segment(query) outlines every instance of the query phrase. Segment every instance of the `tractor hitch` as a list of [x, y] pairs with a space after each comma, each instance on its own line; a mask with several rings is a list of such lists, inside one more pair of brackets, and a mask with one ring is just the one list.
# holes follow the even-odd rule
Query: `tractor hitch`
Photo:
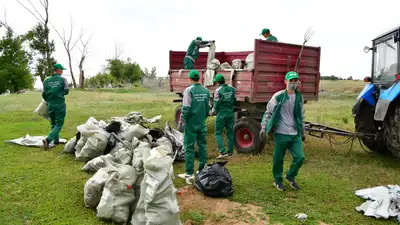
[[[375, 133], [375, 134], [359, 132], [353, 132], [335, 128], [320, 124], [308, 122], [306, 120], [304, 127], [304, 131], [308, 131], [309, 135], [312, 136], [319, 138], [323, 138], [326, 136], [330, 143], [331, 147], [333, 147], [333, 145], [341, 145], [350, 143], [351, 144], [350, 149], [348, 153], [352, 150], [354, 141], [356, 139], [358, 139], [362, 149], [367, 152], [372, 152], [369, 150], [365, 149], [361, 141], [361, 139], [366, 138], [376, 140], [379, 138], [379, 134]], [[342, 137], [346, 137], [348, 138], [344, 141], [340, 142], [334, 140], [333, 135], [342, 136]]]
[[308, 122], [305, 122], [304, 130], [309, 132], [309, 135], [314, 137], [323, 138], [325, 133], [326, 134], [331, 134], [341, 136], [359, 138], [365, 137], [372, 138], [376, 139], [377, 135], [378, 134], [374, 134], [359, 132], [352, 132], [336, 128], [335, 128], [320, 124]]

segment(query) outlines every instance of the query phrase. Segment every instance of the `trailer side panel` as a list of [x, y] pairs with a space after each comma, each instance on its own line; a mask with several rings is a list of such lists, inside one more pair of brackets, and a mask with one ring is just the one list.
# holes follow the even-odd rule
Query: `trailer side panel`
[[[252, 83], [254, 92], [250, 98], [250, 103], [268, 102], [274, 93], [285, 88], [284, 80], [285, 74], [289, 71], [294, 69], [297, 59], [301, 49], [301, 45], [297, 45], [278, 42], [272, 42], [260, 40], [255, 40], [255, 46], [254, 61], [255, 75]], [[320, 47], [315, 47], [305, 46], [302, 53], [298, 71], [301, 83], [300, 89], [304, 96], [305, 100], [317, 100], [318, 98], [319, 81], [320, 77], [319, 71], [320, 59]]]

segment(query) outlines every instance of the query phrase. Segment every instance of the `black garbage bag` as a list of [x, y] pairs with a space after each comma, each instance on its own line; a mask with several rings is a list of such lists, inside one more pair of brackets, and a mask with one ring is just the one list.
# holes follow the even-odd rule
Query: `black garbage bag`
[[164, 131], [162, 129], [158, 128], [154, 128], [149, 130], [149, 134], [154, 138], [152, 139], [158, 139], [164, 136]]
[[195, 181], [194, 185], [196, 189], [203, 193], [205, 195], [211, 197], [227, 197], [233, 195], [232, 178], [229, 172], [225, 166], [225, 164], [228, 162], [226, 161], [222, 162], [218, 162], [211, 164], [207, 164], [202, 171], [198, 173], [195, 177]]

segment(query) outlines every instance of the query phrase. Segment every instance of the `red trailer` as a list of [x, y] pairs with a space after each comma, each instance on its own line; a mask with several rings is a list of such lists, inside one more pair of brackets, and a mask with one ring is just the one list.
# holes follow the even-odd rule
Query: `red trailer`
[[[232, 60], [237, 59], [245, 60], [250, 53], [254, 53], [254, 64], [253, 69], [249, 70], [244, 69], [230, 70], [217, 70], [215, 74], [220, 73], [224, 75], [226, 82], [236, 88], [237, 94], [237, 101], [235, 113], [236, 121], [234, 126], [235, 140], [235, 147], [237, 152], [244, 153], [257, 152], [262, 150], [265, 146], [265, 142], [260, 140], [259, 135], [261, 119], [265, 111], [267, 103], [274, 93], [285, 88], [284, 79], [286, 73], [294, 68], [302, 46], [293, 44], [260, 40], [255, 40], [253, 51], [237, 52], [216, 52], [215, 56], [221, 63], [228, 62], [231, 66]], [[320, 65], [320, 59], [321, 47], [315, 47], [305, 46], [302, 53], [298, 69], [301, 85], [300, 89], [306, 101], [313, 101], [318, 100], [320, 73], [319, 71]], [[180, 99], [174, 100], [174, 102], [182, 102], [182, 95], [186, 87], [190, 86], [190, 81], [188, 77], [189, 70], [182, 70], [185, 53], [185, 51], [170, 51], [169, 57], [170, 65], [169, 73], [170, 85], [170, 91], [179, 95]], [[200, 52], [199, 57], [194, 66], [201, 73], [200, 83], [204, 83], [208, 52]], [[181, 113], [181, 106], [177, 106], [175, 113], [175, 122], [178, 123]], [[217, 86], [215, 83], [213, 86], [208, 86], [212, 96]], [[210, 103], [212, 104], [212, 97]]]

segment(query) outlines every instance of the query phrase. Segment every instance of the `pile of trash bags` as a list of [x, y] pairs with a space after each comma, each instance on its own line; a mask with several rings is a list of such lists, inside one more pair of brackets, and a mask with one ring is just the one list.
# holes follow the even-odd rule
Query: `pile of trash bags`
[[[114, 117], [108, 124], [102, 120], [98, 121], [93, 117], [89, 118], [86, 123], [78, 126], [76, 136], [70, 139], [66, 144], [63, 153], [75, 155], [75, 159], [79, 161], [86, 162], [93, 160], [98, 161], [98, 157], [105, 155], [121, 161], [124, 164], [129, 164], [134, 153], [136, 147], [145, 145], [142, 143], [147, 143], [150, 148], [159, 146], [163, 146], [170, 156], [177, 154], [175, 160], [180, 161], [185, 161], [185, 154], [183, 148], [183, 134], [177, 130], [170, 127], [167, 121], [164, 131], [158, 128], [150, 129], [142, 124], [149, 121], [155, 122], [154, 118], [149, 120], [142, 117], [140, 114], [136, 113], [135, 120], [130, 112], [128, 117], [120, 118]], [[135, 121], [134, 125], [125, 121]]]
[[360, 189], [355, 192], [355, 195], [368, 201], [366, 201], [355, 209], [359, 212], [364, 212], [365, 216], [388, 219], [389, 217], [395, 218], [400, 222], [400, 185], [388, 185], [386, 186], [379, 186], [371, 188]]
[[107, 123], [101, 120], [97, 121], [94, 117], [90, 117], [86, 123], [78, 126], [76, 136], [70, 139], [65, 146], [63, 153], [74, 155], [76, 160], [86, 162], [81, 171], [94, 175], [84, 184], [84, 203], [86, 207], [96, 209], [97, 217], [101, 220], [124, 224], [141, 225], [182, 224], [180, 220], [178, 202], [176, 198], [176, 190], [173, 184], [173, 162], [177, 160], [185, 160], [185, 155], [183, 149], [183, 135], [175, 129], [171, 128], [167, 121], [164, 130], [158, 128], [150, 129], [142, 124], [157, 121], [160, 117], [147, 120], [138, 113], [131, 113], [124, 117], [113, 118]]

